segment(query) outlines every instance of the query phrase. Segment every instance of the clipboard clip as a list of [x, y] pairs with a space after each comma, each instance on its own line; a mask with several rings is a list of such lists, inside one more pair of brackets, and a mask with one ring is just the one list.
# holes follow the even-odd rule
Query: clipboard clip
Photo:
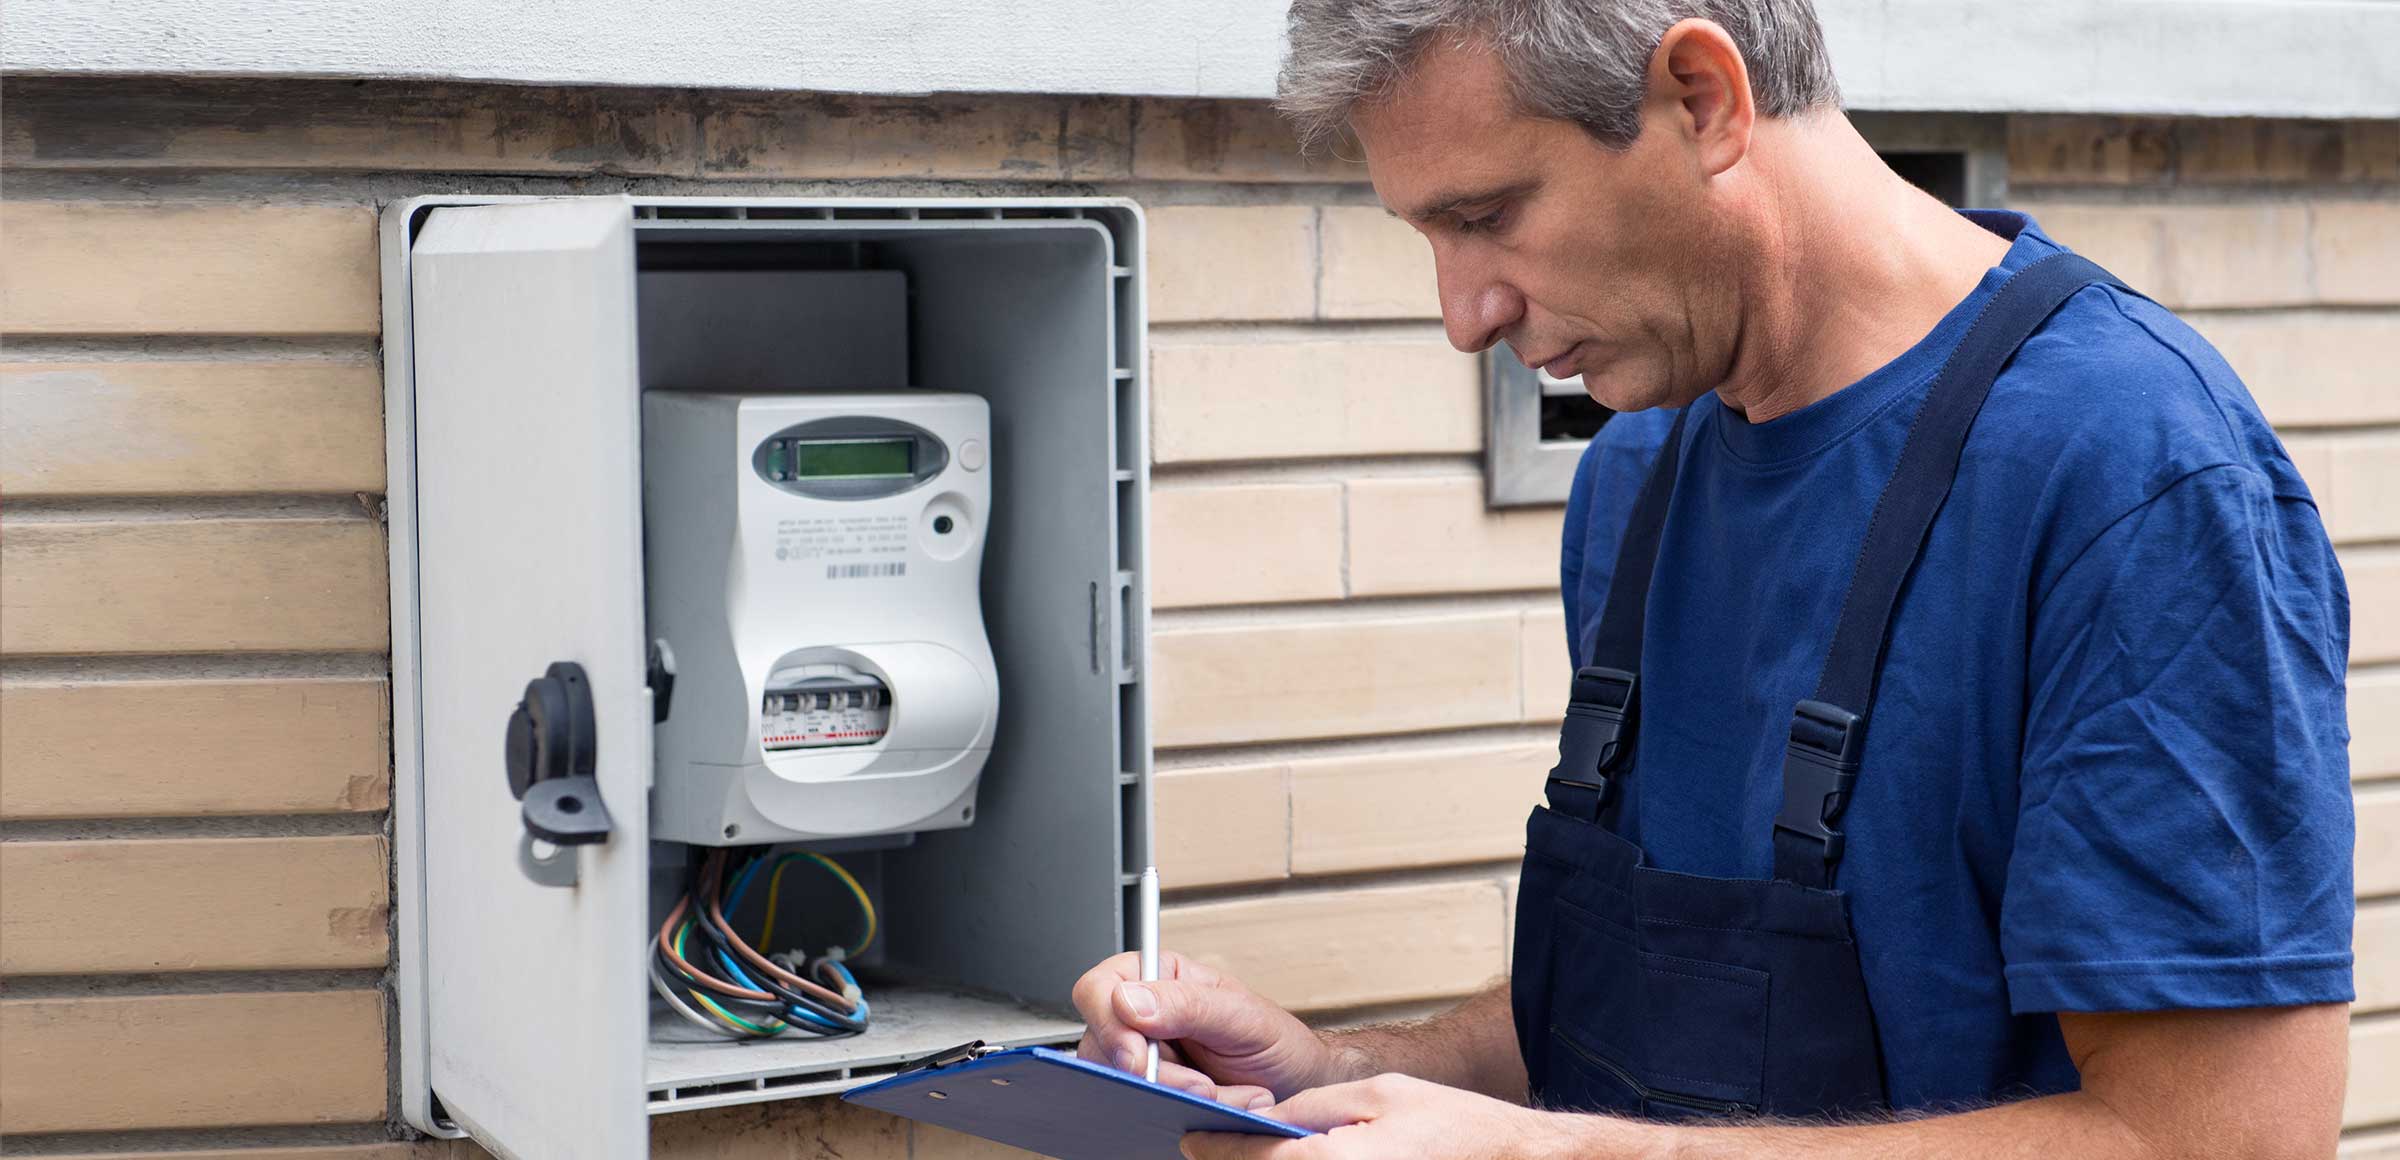
[[977, 1039], [932, 1054], [904, 1065], [901, 1069], [901, 1074], [924, 1070], [938, 1069], [970, 1061], [1001, 1049], [988, 1046], [984, 1040]]

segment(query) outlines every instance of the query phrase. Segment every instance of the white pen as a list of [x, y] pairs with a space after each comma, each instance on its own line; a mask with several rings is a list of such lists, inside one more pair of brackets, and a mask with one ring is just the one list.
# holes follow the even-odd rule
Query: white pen
[[[1147, 866], [1141, 873], [1139, 881], [1140, 964], [1142, 981], [1153, 982], [1158, 980], [1159, 958], [1159, 878], [1155, 866]], [[1156, 1040], [1147, 1040], [1145, 1078], [1154, 1084], [1158, 1077], [1159, 1049]]]

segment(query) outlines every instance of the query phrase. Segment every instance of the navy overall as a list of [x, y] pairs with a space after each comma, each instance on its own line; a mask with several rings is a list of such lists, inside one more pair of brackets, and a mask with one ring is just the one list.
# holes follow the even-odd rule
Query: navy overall
[[1886, 1101], [1881, 1055], [1843, 894], [1832, 886], [1844, 849], [1839, 819], [1857, 777], [1878, 666], [1903, 585], [1955, 477], [1965, 438], [1995, 379], [2025, 339], [2074, 293], [2092, 284], [2120, 284], [2088, 260], [2061, 252], [2024, 267], [2000, 287], [1937, 374], [1911, 427], [1894, 473], [1881, 492], [1858, 554], [1818, 686], [1793, 712], [1782, 771], [1784, 800], [1771, 829], [1774, 879], [1734, 880], [1668, 872], [1645, 865], [1642, 849], [1614, 833], [1615, 781], [1629, 776], [1640, 711], [1644, 612], [1680, 457], [1685, 418], [1679, 416], [1635, 502], [1598, 626], [1587, 644], [1561, 732], [1560, 759], [1530, 820], [1518, 902], [1511, 986], [1515, 1026], [1536, 1106], [1670, 1119], [1731, 1115], [1808, 1116], [1874, 1110]]

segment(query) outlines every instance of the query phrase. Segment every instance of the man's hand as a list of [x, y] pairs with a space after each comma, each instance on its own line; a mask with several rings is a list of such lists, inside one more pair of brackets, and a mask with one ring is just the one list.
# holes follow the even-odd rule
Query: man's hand
[[1265, 1110], [1267, 1116], [1324, 1133], [1301, 1139], [1219, 1133], [1199, 1133], [1185, 1136], [1182, 1151], [1191, 1160], [1548, 1160], [1552, 1157], [1643, 1155], [1638, 1138], [1649, 1129], [1631, 1122], [1534, 1111], [1498, 1100], [1394, 1073], [1308, 1091]]
[[1074, 987], [1072, 1000], [1088, 1026], [1077, 1048], [1081, 1057], [1139, 1074], [1144, 1067], [1145, 1037], [1161, 1040], [1160, 1082], [1245, 1109], [1261, 1107], [1332, 1079], [1333, 1052], [1321, 1038], [1288, 1011], [1255, 994], [1229, 976], [1170, 951], [1159, 952], [1160, 980], [1139, 982], [1139, 955], [1130, 952], [1109, 958], [1087, 972]]
[[1955, 1114], [1885, 1122], [1825, 1125], [1653, 1124], [1600, 1116], [1530, 1111], [1478, 1095], [1394, 1075], [1308, 1091], [1266, 1110], [1267, 1115], [1324, 1132], [1300, 1140], [1201, 1133], [1184, 1138], [1184, 1154], [1197, 1160], [1604, 1160], [1669, 1155], [1696, 1160], [1866, 1160], [1870, 1158], [1971, 1156], [1993, 1160], [2181, 1160], [2186, 1157], [2330, 1158], [2339, 1132], [2347, 1009], [2339, 1004], [2292, 1008], [2064, 1015], [2060, 1023], [2084, 1081], [2080, 1090]]

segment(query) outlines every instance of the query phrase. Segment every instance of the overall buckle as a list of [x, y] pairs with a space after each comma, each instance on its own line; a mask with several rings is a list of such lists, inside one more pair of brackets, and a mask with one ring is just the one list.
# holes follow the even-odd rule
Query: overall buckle
[[1621, 762], [1629, 748], [1637, 712], [1638, 677], [1634, 672], [1602, 666], [1585, 666], [1576, 674], [1560, 737], [1560, 759], [1546, 782], [1546, 796], [1555, 810], [1597, 819], [1612, 795], [1608, 771]]
[[1860, 769], [1865, 723], [1860, 715], [1821, 701], [1801, 700], [1794, 708], [1783, 767], [1783, 800], [1774, 828], [1822, 843], [1824, 861], [1828, 866], [1841, 860], [1845, 835], [1833, 826], [1845, 808]]

